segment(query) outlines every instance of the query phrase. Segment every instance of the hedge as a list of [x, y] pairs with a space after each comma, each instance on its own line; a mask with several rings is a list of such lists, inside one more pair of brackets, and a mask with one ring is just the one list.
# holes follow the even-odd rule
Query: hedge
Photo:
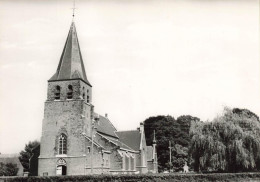
[[201, 182], [216, 181], [221, 182], [228, 181], [235, 182], [249, 181], [260, 182], [260, 173], [215, 173], [213, 174], [162, 174], [128, 175], [98, 175], [76, 176], [59, 176], [37, 177], [0, 177], [0, 182], [105, 182], [109, 181], [116, 182], [165, 182], [169, 181], [174, 182]]

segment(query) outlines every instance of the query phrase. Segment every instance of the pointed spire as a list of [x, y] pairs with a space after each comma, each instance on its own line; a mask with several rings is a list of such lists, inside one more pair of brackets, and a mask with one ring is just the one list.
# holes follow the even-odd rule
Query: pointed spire
[[69, 80], [74, 79], [80, 79], [85, 82], [89, 85], [91, 86], [91, 85], [87, 79], [87, 78], [82, 57], [78, 40], [76, 31], [75, 24], [76, 23], [72, 22], [63, 51], [60, 60], [56, 73], [51, 77], [49, 81]]
[[156, 143], [155, 130], [154, 131], [153, 144], [157, 144]]

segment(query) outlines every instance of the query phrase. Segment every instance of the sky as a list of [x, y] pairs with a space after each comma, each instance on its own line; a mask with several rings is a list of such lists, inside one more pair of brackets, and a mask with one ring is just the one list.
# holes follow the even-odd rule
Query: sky
[[[170, 115], [176, 117], [183, 115], [190, 115], [198, 117], [204, 121], [209, 121], [221, 113], [224, 106], [246, 108], [260, 115], [260, 78], [259, 45], [259, 0], [87, 0], [76, 0], [75, 23], [88, 79], [93, 87], [93, 102], [96, 112], [103, 115], [108, 112], [108, 117], [118, 130], [132, 130], [137, 128], [142, 121], [151, 116], [164, 115]], [[73, 0], [60, 1], [56, 0], [0, 0], [0, 149], [1, 153], [19, 153], [29, 141], [40, 140], [44, 106], [47, 96], [47, 80], [55, 73], [72, 19]]]

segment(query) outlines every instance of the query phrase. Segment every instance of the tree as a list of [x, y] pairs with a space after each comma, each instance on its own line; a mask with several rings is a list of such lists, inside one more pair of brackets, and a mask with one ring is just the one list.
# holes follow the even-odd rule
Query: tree
[[260, 137], [260, 124], [259, 117], [254, 113], [246, 109], [242, 109], [236, 108], [233, 109], [225, 108], [225, 112], [224, 117], [239, 125], [243, 130], [243, 131], [252, 133], [253, 134]]
[[[192, 121], [194, 120], [194, 122], [199, 121], [199, 119], [195, 117], [189, 116], [181, 116], [176, 120], [171, 116], [159, 116], [147, 118], [144, 122], [144, 128], [146, 137], [146, 141], [147, 145], [152, 145], [153, 137], [154, 130], [156, 134], [157, 145], [158, 165], [159, 171], [163, 171], [166, 168], [173, 166], [173, 169], [176, 171], [182, 170], [184, 164], [188, 159], [188, 147], [191, 139], [189, 135], [189, 129]], [[174, 147], [172, 149], [172, 164], [169, 164], [169, 140]]]
[[182, 131], [183, 131], [187, 133], [189, 133], [190, 127], [193, 121], [194, 122], [199, 122], [200, 120], [199, 118], [188, 115], [183, 115], [177, 118], [177, 123], [179, 123]]
[[0, 164], [0, 176], [16, 176], [18, 172], [18, 168], [16, 164], [10, 163], [5, 163], [7, 164], [1, 163]]
[[20, 152], [20, 154], [19, 159], [24, 168], [24, 171], [29, 171], [29, 161], [32, 155], [33, 155], [32, 150], [39, 145], [41, 144], [39, 142], [35, 140], [36, 141], [31, 142], [31, 141], [27, 144], [25, 145], [25, 149]]
[[[247, 118], [252, 118], [257, 121], [259, 122], [260, 121], [258, 116], [254, 113], [247, 109], [234, 108], [233, 110], [232, 108], [232, 111], [233, 113], [243, 117], [243, 116]], [[231, 110], [228, 108], [226, 108], [226, 110]]]
[[0, 162], [0, 176], [5, 176], [6, 171], [6, 167], [4, 163]]
[[[192, 141], [190, 147], [190, 153], [194, 160], [194, 167], [195, 171], [221, 171], [230, 172], [251, 171], [259, 169], [260, 140], [259, 139], [258, 134], [255, 129], [260, 129], [259, 121], [258, 121], [257, 117], [247, 117], [247, 115], [235, 112], [231, 109], [225, 108], [223, 115], [215, 118], [212, 122], [202, 123], [198, 123], [194, 124], [191, 128]], [[257, 128], [252, 129], [252, 126]]]
[[173, 155], [172, 163], [174, 171], [182, 171], [183, 169], [183, 167], [188, 160], [188, 148], [178, 144], [175, 144], [172, 151]]

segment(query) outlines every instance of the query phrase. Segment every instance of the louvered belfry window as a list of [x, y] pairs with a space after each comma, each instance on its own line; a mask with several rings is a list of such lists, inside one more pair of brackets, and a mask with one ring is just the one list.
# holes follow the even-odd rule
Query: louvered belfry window
[[72, 99], [73, 97], [73, 89], [72, 85], [69, 85], [68, 88], [67, 97], [68, 99]]
[[59, 154], [67, 154], [67, 136], [65, 134], [61, 134], [59, 138]]
[[89, 103], [90, 102], [89, 91], [88, 89], [87, 91], [87, 103]]
[[83, 90], [82, 93], [83, 91], [82, 97], [83, 95], [83, 99], [85, 99], [85, 88], [83, 86]]
[[60, 86], [56, 86], [55, 95], [55, 99], [58, 100], [60, 99]]

